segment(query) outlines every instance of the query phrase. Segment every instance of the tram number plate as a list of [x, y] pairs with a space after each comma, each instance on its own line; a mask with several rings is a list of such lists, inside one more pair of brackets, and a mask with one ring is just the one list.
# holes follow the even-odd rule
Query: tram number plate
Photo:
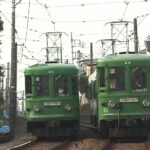
[[120, 102], [138, 102], [138, 98], [120, 98]]
[[57, 101], [53, 102], [44, 102], [44, 106], [60, 106], [61, 105], [60, 101]]

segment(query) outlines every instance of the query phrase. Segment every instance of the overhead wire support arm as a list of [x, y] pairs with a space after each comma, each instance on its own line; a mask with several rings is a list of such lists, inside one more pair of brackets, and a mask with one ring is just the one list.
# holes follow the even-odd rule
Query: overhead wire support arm
[[15, 7], [16, 6], [21, 3], [22, 0], [19, 0], [19, 2], [15, 3]]

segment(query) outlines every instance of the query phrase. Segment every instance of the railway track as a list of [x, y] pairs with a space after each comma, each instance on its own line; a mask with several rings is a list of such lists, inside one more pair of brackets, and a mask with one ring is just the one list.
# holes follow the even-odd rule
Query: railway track
[[71, 139], [67, 139], [60, 142], [61, 141], [57, 142], [59, 141], [46, 141], [45, 143], [45, 140], [35, 139], [33, 140], [31, 140], [27, 142], [20, 144], [6, 150], [21, 150], [19, 149], [24, 150], [29, 150], [34, 149], [39, 150], [37, 149], [42, 150], [40, 149], [49, 150], [61, 150], [59, 149], [63, 150], [67, 150], [66, 149], [69, 145], [71, 143]]
[[16, 150], [25, 149], [25, 148], [30, 146], [33, 145], [34, 145], [35, 141], [36, 143], [37, 137], [33, 137], [35, 138], [32, 138], [29, 140], [25, 142], [22, 142], [22, 143], [7, 149], [8, 150]]
[[123, 139], [116, 139], [114, 140], [106, 138], [100, 138], [98, 133], [94, 131], [97, 131], [91, 125], [87, 124], [80, 124], [81, 129], [79, 134], [77, 134], [77, 137], [66, 139], [47, 139], [49, 140], [43, 139], [33, 139], [25, 140], [25, 142], [8, 149], [6, 150], [29, 150], [33, 149], [40, 150], [44, 149], [45, 150], [88, 150], [90, 147], [90, 150], [150, 150], [150, 139], [144, 139], [140, 141], [137, 140], [133, 138], [134, 139], [130, 141], [127, 139], [121, 140]]
[[39, 139], [36, 137], [33, 138], [23, 139], [24, 142], [21, 142], [21, 144], [19, 144], [7, 149], [8, 150], [21, 150], [19, 149], [23, 150], [34, 149], [38, 150], [38, 148], [43, 147], [44, 149], [44, 150], [48, 149], [49, 150], [66, 150], [67, 148], [70, 144], [72, 140], [71, 138], [61, 141], [52, 139], [53, 140], [46, 140], [46, 143], [45, 140], [41, 139]]
[[80, 127], [84, 127], [92, 129], [97, 129], [97, 127], [95, 127], [92, 125], [88, 123], [80, 123]]

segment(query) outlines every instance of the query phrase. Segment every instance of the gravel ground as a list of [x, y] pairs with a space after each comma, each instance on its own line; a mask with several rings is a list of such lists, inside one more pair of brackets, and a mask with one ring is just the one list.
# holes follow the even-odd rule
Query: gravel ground
[[[85, 130], [81, 128], [80, 138], [73, 140], [65, 150], [110, 150], [104, 147], [107, 143], [108, 139], [100, 139], [97, 133], [96, 135], [95, 132], [89, 130], [89, 131], [85, 129]], [[23, 119], [17, 118], [15, 134], [14, 138], [10, 141], [5, 143], [1, 143], [0, 146], [0, 150], [10, 150], [8, 149], [17, 145], [28, 141], [33, 138], [34, 138], [31, 134], [27, 134], [26, 131], [26, 123]], [[148, 143], [149, 147], [149, 148], [146, 149], [145, 144], [144, 142], [140, 142], [134, 143], [136, 142], [130, 142], [116, 143], [112, 146], [111, 150], [150, 150], [150, 139]], [[50, 150], [50, 147], [52, 146], [46, 147], [41, 144], [36, 149], [32, 148], [32, 150]], [[52, 145], [52, 140], [48, 143]], [[57, 141], [53, 143], [54, 144], [55, 144], [59, 141]], [[47, 145], [49, 144], [47, 143], [46, 143]]]

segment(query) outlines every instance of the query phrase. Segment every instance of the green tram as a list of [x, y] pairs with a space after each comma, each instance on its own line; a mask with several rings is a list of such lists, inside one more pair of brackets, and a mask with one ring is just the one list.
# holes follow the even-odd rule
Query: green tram
[[91, 82], [90, 89], [91, 89], [92, 97], [90, 105], [91, 110], [92, 114], [91, 117], [92, 123], [97, 125], [98, 130], [103, 136], [116, 137], [120, 137], [125, 136], [129, 137], [138, 136], [146, 136], [150, 128], [150, 56], [143, 54], [117, 54], [115, 55], [107, 56], [98, 60], [96, 70], [96, 80]]
[[39, 64], [28, 67], [25, 71], [25, 104], [26, 110], [25, 117], [27, 121], [27, 131], [32, 133], [33, 135], [42, 136], [70, 136], [74, 134], [74, 131], [78, 130], [79, 126], [79, 106], [78, 83], [78, 71], [77, 67], [71, 64], [48, 63], [44, 64]]

